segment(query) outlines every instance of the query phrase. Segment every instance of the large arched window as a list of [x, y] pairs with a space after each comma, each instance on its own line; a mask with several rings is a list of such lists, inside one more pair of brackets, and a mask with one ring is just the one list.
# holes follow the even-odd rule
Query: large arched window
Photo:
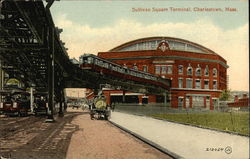
[[198, 66], [195, 71], [195, 75], [197, 76], [201, 76], [201, 68], [199, 64], [198, 65]]
[[213, 77], [217, 77], [217, 69], [215, 68], [213, 68]]
[[205, 76], [209, 76], [209, 68], [207, 64], [206, 67], [204, 70], [204, 74]]
[[187, 75], [192, 75], [193, 71], [193, 69], [189, 63], [189, 66], [187, 68]]

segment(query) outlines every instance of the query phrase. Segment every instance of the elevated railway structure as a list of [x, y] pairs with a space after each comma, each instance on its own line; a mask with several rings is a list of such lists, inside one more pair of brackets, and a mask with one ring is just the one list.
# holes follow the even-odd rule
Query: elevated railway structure
[[[77, 65], [73, 64], [70, 60], [63, 42], [61, 41], [60, 36], [62, 29], [57, 28], [54, 23], [50, 12], [50, 8], [55, 0], [49, 0], [46, 4], [45, 2], [32, 0], [28, 1], [16, 1], [0, 0], [0, 53], [1, 69], [6, 72], [9, 76], [8, 78], [15, 78], [24, 83], [25, 87], [30, 87], [34, 88], [38, 91], [47, 92], [50, 113], [47, 118], [53, 120], [53, 106], [56, 101], [60, 103], [60, 109], [59, 113], [62, 113], [62, 107], [64, 99], [64, 88], [84, 88], [99, 89], [99, 84], [109, 84], [116, 88], [123, 90], [147, 94], [162, 94], [167, 92], [171, 81], [166, 79], [167, 83], [165, 88], [148, 81], [128, 79], [123, 80], [122, 76], [116, 76], [112, 74], [106, 74], [97, 70], [89, 70], [82, 68]], [[143, 77], [135, 77], [139, 79]]]

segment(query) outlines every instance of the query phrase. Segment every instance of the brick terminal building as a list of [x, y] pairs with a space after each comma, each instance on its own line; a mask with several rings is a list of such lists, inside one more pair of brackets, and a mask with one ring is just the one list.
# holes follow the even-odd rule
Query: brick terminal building
[[[204, 108], [213, 110], [217, 105], [218, 99], [223, 89], [227, 89], [227, 70], [228, 66], [226, 60], [211, 50], [200, 45], [186, 40], [169, 37], [149, 37], [131, 41], [116, 47], [107, 52], [99, 52], [98, 56], [127, 67], [151, 73], [162, 77], [171, 79], [172, 83], [170, 94], [170, 103], [172, 108]], [[165, 100], [160, 96], [139, 94], [130, 92], [125, 92], [125, 98], [126, 102], [139, 103], [161, 103]], [[108, 99], [108, 103], [113, 102], [121, 102], [124, 92], [115, 90], [106, 90], [105, 93]]]

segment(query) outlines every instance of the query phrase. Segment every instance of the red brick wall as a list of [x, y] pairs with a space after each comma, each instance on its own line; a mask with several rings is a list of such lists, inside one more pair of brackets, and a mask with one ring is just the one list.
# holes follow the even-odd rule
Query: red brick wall
[[232, 103], [228, 103], [229, 107], [249, 107], [249, 98], [243, 98], [241, 99], [240, 99]]
[[156, 96], [154, 95], [149, 95], [148, 99], [148, 103], [156, 103]]
[[[171, 75], [165, 75], [166, 78], [171, 78], [175, 79], [172, 82], [172, 87], [177, 88], [178, 86], [178, 79], [176, 78], [181, 77], [185, 81], [184, 77], [185, 78], [191, 78], [195, 79], [198, 78], [202, 80], [202, 81], [205, 79], [209, 79], [209, 84], [210, 90], [212, 87], [212, 82], [213, 80], [217, 80], [218, 89], [222, 90], [227, 88], [226, 84], [227, 84], [226, 68], [223, 66], [217, 63], [205, 62], [198, 61], [184, 60], [175, 60], [170, 58], [166, 60], [173, 60], [175, 64], [166, 64], [169, 65], [173, 65], [173, 74]], [[219, 56], [214, 54], [201, 54], [188, 52], [168, 50], [169, 51], [163, 52], [154, 50], [146, 51], [139, 51], [117, 52], [102, 52], [98, 53], [98, 56], [109, 59], [116, 58], [138, 57], [149, 56], [179, 56], [195, 58], [199, 58], [213, 60], [220, 60], [220, 61], [225, 63], [226, 65], [226, 61]], [[143, 65], [147, 65], [148, 67], [148, 72], [154, 74], [155, 72], [155, 65], [157, 64], [153, 64], [153, 61], [163, 61], [166, 59], [139, 59], [135, 60], [114, 60], [113, 62], [117, 63], [121, 65], [125, 64], [130, 68], [132, 68], [135, 63], [140, 71], [141, 70], [143, 69]], [[202, 70], [202, 75], [204, 72], [204, 70], [207, 64], [209, 67], [209, 71], [210, 76], [206, 77], [203, 75], [200, 77], [195, 76], [195, 69], [197, 68], [198, 64], [199, 64]], [[186, 71], [189, 64], [193, 67], [193, 76], [190, 76], [186, 75]], [[183, 75], [179, 75], [177, 74], [178, 70], [178, 65], [183, 65], [184, 67], [184, 71]], [[218, 72], [218, 76], [216, 77], [211, 76], [212, 74], [213, 68], [216, 68]], [[193, 80], [193, 86], [195, 89], [195, 80]], [[202, 85], [202, 88], [204, 88], [204, 85]]]
[[[209, 80], [209, 91], [204, 91], [206, 90], [201, 91], [195, 90], [190, 91], [186, 90], [177, 90], [171, 91], [172, 95], [171, 99], [171, 104], [173, 108], [178, 108], [178, 97], [183, 95], [184, 99], [184, 108], [185, 106], [185, 98], [187, 93], [200, 94], [206, 94], [210, 95], [210, 109], [213, 109], [212, 98], [219, 98], [220, 94], [218, 90], [222, 90], [227, 88], [227, 68], [218, 63], [209, 61], [210, 60], [216, 60], [222, 62], [226, 64], [226, 60], [216, 54], [206, 54], [187, 52], [183, 51], [169, 50], [163, 52], [159, 50], [147, 50], [143, 51], [137, 51], [115, 52], [102, 52], [98, 53], [99, 57], [108, 59], [117, 58], [129, 58], [144, 57], [145, 59], [111, 60], [114, 62], [121, 65], [126, 64], [131, 69], [135, 63], [140, 71], [143, 69], [143, 65], [147, 65], [149, 73], [155, 74], [155, 65], [172, 65], [173, 70], [173, 74], [165, 74], [164, 77], [172, 79], [172, 88], [178, 88], [178, 78], [183, 78], [183, 88], [187, 87], [186, 86], [186, 78], [193, 78], [193, 88], [195, 88], [195, 79], [201, 79], [201, 89], [204, 89], [204, 80], [207, 79]], [[201, 68], [202, 72], [202, 76], [195, 76], [195, 70], [198, 66], [198, 63]], [[174, 63], [162, 64], [154, 64], [153, 61], [174, 61]], [[157, 57], [164, 56], [168, 56], [168, 59], [148, 59], [145, 57], [152, 57], [152, 56]], [[193, 75], [187, 75], [187, 68], [190, 64], [193, 69]], [[149, 96], [148, 103], [156, 103], [156, 96]], [[193, 60], [187, 60], [175, 59], [175, 57], [183, 57], [196, 58]], [[183, 74], [181, 75], [178, 74], [178, 65], [183, 65]], [[209, 76], [204, 76], [204, 70], [208, 64], [209, 70]], [[213, 80], [217, 80], [217, 90], [213, 90]], [[213, 72], [213, 68], [217, 68], [217, 77], [212, 76]], [[190, 97], [190, 107], [192, 107], [192, 97]], [[206, 61], [200, 61], [194, 60], [198, 58]], [[204, 96], [204, 104], [206, 107], [206, 99]]]

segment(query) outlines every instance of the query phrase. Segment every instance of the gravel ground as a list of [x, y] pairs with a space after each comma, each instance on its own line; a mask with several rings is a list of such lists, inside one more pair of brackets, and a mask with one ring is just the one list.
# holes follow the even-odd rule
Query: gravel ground
[[69, 108], [68, 111], [63, 118], [56, 118], [56, 122], [52, 123], [45, 123], [46, 117], [36, 117], [32, 116], [19, 118], [20, 117], [13, 117], [9, 118], [5, 117], [0, 117], [0, 156], [15, 159], [94, 159], [168, 159], [172, 157], [170, 157], [153, 148], [121, 130], [104, 120], [91, 120], [88, 112]]

